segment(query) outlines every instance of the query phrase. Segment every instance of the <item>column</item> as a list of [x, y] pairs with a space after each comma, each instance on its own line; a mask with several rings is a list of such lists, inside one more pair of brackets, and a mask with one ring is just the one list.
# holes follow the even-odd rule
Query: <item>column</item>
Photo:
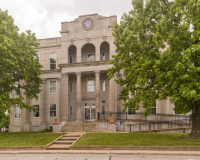
[[110, 111], [113, 112], [114, 112], [115, 105], [114, 107], [115, 104], [114, 102], [115, 88], [115, 83], [114, 78], [111, 78], [109, 81], [109, 101]]
[[40, 100], [39, 112], [40, 118], [40, 130], [42, 130], [46, 129], [46, 109], [47, 105], [46, 100], [46, 89], [47, 91], [46, 86], [47, 80], [45, 79], [43, 79], [42, 92], [39, 94], [41, 95]]
[[96, 45], [95, 47], [96, 51], [95, 56], [95, 61], [100, 61], [100, 45]]
[[76, 95], [77, 99], [77, 106], [76, 117], [76, 121], [79, 122], [81, 121], [81, 72], [76, 72], [77, 80], [77, 84], [76, 85], [77, 91]]
[[56, 117], [60, 119], [61, 119], [60, 116], [60, 110], [61, 106], [60, 101], [60, 88], [62, 81], [61, 83], [61, 78], [57, 78], [56, 87], [56, 106], [57, 110]]
[[77, 45], [77, 55], [76, 53], [77, 58], [76, 56], [76, 61], [77, 63], [81, 63], [82, 59], [81, 47], [80, 49]]
[[62, 73], [62, 83], [60, 85], [60, 122], [67, 122], [68, 118], [68, 97], [69, 99], [68, 95], [69, 91], [68, 93], [68, 85], [69, 87], [68, 82], [69, 78], [67, 73]]
[[[95, 101], [96, 109], [96, 113], [98, 113], [100, 110], [100, 71], [94, 71], [95, 73], [95, 98], [96, 96]], [[97, 114], [96, 115], [96, 119], [98, 119], [98, 114]]]

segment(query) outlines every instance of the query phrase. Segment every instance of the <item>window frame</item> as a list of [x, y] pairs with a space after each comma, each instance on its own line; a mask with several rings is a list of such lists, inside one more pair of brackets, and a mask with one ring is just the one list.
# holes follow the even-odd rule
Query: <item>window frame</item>
[[[50, 104], [49, 107], [49, 117], [51, 118], [55, 118], [57, 115], [57, 108], [56, 104]], [[52, 106], [55, 105], [56, 109], [55, 110], [51, 110], [50, 106]], [[55, 112], [56, 113], [55, 116], [51, 116], [51, 112]]]
[[[14, 119], [21, 119], [21, 110], [20, 106], [15, 106], [14, 109]], [[20, 108], [19, 109], [18, 113], [19, 111], [19, 117], [16, 117], [16, 112], [17, 114], [16, 109], [16, 108]]]
[[73, 63], [73, 56], [69, 56], [69, 62], [70, 64]]
[[[102, 91], [106, 91], [106, 81], [104, 80], [102, 80]], [[104, 87], [105, 87], [105, 88], [104, 89]]]
[[[18, 91], [14, 89], [14, 96], [19, 96], [20, 93], [16, 92]], [[14, 84], [15, 87], [20, 88], [20, 84]]]
[[105, 108], [106, 108], [105, 104], [102, 104], [102, 116], [105, 116], [106, 115], [105, 111], [106, 112]]
[[[150, 110], [149, 114], [152, 115], [156, 115], [157, 113], [157, 103], [154, 107], [150, 107]], [[151, 113], [151, 109], [155, 109], [155, 114]]]
[[[53, 53], [49, 53], [49, 70], [55, 70], [56, 68], [56, 66], [57, 62], [56, 64], [57, 59], [56, 56], [56, 52], [51, 52]], [[55, 54], [55, 63], [51, 63], [51, 59], [50, 56], [51, 54]], [[51, 69], [51, 64], [55, 64], [55, 69]]]
[[[33, 104], [34, 109], [36, 106], [38, 106], [38, 111], [34, 111], [33, 112], [33, 118], [40, 118], [40, 114], [39, 109], [40, 108], [39, 105], [34, 105]], [[34, 116], [34, 112], [35, 113], [38, 112], [39, 117], [38, 115], [38, 117]]]
[[[87, 92], [95, 92], [95, 82], [94, 78], [89, 78], [88, 77], [86, 86], [87, 88]], [[93, 82], [93, 91], [88, 91], [88, 82], [89, 80], [93, 80], [94, 84]]]
[[[49, 94], [56, 94], [57, 84], [57, 82], [55, 81], [49, 81]], [[56, 82], [55, 89], [55, 93], [51, 93], [51, 82]]]
[[[126, 109], [128, 110], [127, 111], [128, 115], [135, 115], [136, 113], [135, 107], [131, 107]], [[135, 112], [131, 113], [128, 111], [133, 109], [134, 111]]]
[[73, 91], [73, 85], [71, 81], [69, 84], [69, 93], [72, 93]]
[[[69, 108], [69, 117], [73, 117], [73, 107], [71, 105]], [[71, 109], [71, 110], [70, 111], [70, 109]]]

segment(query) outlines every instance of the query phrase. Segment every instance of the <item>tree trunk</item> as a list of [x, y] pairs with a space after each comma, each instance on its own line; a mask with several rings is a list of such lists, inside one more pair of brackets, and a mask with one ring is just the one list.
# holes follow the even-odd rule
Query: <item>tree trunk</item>
[[199, 107], [195, 107], [196, 112], [194, 113], [193, 111], [192, 116], [192, 133], [197, 132], [199, 132], [200, 134], [200, 108]]

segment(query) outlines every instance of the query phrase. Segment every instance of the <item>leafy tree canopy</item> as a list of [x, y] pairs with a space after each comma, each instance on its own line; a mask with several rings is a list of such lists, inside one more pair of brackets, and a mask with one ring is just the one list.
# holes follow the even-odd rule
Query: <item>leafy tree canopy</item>
[[[200, 131], [200, 122], [197, 123], [197, 119], [200, 119], [200, 0], [132, 0], [133, 8], [128, 14], [124, 14], [119, 25], [115, 21], [115, 26], [113, 30], [113, 35], [116, 37], [114, 43], [117, 48], [116, 50], [117, 54], [111, 62], [113, 65], [108, 74], [109, 78], [114, 77], [115, 73], [117, 77], [116, 82], [123, 86], [124, 86], [119, 97], [125, 101], [124, 105], [125, 108], [133, 104], [135, 104], [137, 110], [141, 104], [145, 109], [145, 115], [149, 114], [150, 107], [154, 106], [157, 99], [161, 100], [166, 99], [169, 97], [171, 102], [176, 104], [175, 109], [177, 111], [185, 114], [192, 111], [193, 115], [193, 131]], [[125, 78], [119, 75], [123, 73]]]
[[[35, 57], [37, 56], [35, 48], [40, 44], [36, 42], [36, 36], [29, 31], [19, 34], [18, 31], [19, 31], [18, 26], [14, 25], [14, 21], [12, 17], [8, 15], [8, 12], [0, 10], [0, 110], [10, 112], [10, 106], [14, 105], [18, 105], [22, 108], [34, 109], [33, 107], [25, 103], [26, 101], [24, 98], [24, 96], [31, 99], [34, 98], [38, 98], [37, 92], [38, 94], [41, 90], [39, 88], [42, 83], [42, 79], [38, 76], [40, 76], [42, 67], [39, 63]], [[14, 91], [20, 95], [16, 96], [13, 95]]]

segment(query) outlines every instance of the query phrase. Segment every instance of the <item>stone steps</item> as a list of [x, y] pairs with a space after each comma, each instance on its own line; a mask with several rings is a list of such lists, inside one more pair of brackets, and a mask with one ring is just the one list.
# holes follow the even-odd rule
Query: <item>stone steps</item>
[[49, 144], [50, 145], [46, 147], [46, 150], [69, 150], [70, 145], [71, 146], [80, 138], [86, 133], [83, 132], [77, 133], [72, 132], [70, 133], [69, 133], [65, 135], [64, 135], [55, 141], [53, 141], [53, 142]]

